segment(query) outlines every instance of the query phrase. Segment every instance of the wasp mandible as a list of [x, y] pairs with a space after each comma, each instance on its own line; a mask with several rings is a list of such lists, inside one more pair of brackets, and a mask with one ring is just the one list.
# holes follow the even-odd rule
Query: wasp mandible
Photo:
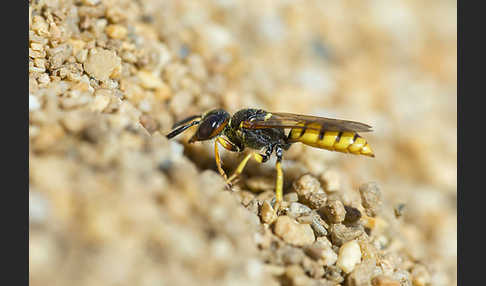
[[[276, 204], [280, 205], [283, 195], [283, 172], [281, 166], [283, 151], [288, 150], [293, 143], [299, 142], [314, 147], [346, 153], [374, 157], [374, 153], [365, 139], [356, 132], [371, 132], [371, 126], [359, 122], [288, 113], [268, 112], [261, 109], [243, 109], [237, 112], [232, 116], [226, 111], [222, 109], [214, 109], [203, 114], [188, 117], [174, 124], [173, 129], [166, 137], [170, 139], [185, 131], [192, 126], [199, 125], [196, 131], [190, 139], [189, 143], [208, 140], [215, 138], [214, 150], [217, 167], [219, 172], [229, 184], [240, 175], [251, 157], [260, 163], [266, 162], [274, 152], [276, 156]], [[241, 152], [247, 147], [256, 151], [247, 154], [232, 175], [228, 178], [221, 166], [221, 160], [219, 155], [218, 144], [233, 152]], [[285, 129], [291, 130], [286, 134]]]

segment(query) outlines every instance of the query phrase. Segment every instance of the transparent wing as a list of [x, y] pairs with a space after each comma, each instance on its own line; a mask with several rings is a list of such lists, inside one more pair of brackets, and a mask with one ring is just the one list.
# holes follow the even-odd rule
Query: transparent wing
[[297, 128], [306, 129], [313, 129], [319, 131], [323, 130], [330, 131], [359, 132], [369, 132], [373, 131], [369, 125], [362, 123], [353, 121], [343, 120], [321, 117], [288, 113], [276, 113], [270, 112], [271, 116], [266, 119], [244, 121], [242, 126], [243, 128], [252, 129], [279, 128], [289, 128], [293, 129]]

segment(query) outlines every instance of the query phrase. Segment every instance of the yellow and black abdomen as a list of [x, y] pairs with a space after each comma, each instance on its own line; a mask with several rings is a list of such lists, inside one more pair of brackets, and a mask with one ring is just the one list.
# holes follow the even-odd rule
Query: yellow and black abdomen
[[349, 153], [374, 157], [374, 154], [366, 140], [355, 132], [331, 131], [321, 130], [319, 125], [311, 126], [314, 124], [309, 124], [303, 128], [292, 128], [288, 136], [289, 143], [298, 142], [314, 147], [345, 153]]

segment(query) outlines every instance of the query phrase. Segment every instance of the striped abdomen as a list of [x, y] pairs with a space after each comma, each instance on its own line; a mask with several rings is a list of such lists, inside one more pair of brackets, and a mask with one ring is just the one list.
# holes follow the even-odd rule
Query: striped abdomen
[[306, 128], [299, 128], [291, 129], [288, 137], [289, 143], [296, 142], [300, 142], [307, 145], [328, 150], [367, 156], [374, 157], [374, 154], [366, 140], [355, 132], [331, 131], [320, 130], [320, 131], [313, 128], [312, 124], [308, 124]]

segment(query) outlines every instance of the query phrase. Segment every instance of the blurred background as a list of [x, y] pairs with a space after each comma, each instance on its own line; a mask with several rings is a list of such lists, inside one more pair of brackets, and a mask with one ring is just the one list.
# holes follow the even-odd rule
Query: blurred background
[[[403, 217], [391, 223], [394, 232], [386, 235], [391, 242], [385, 256], [405, 252], [410, 265], [423, 265], [423, 277], [401, 262], [396, 264], [412, 275], [402, 285], [457, 285], [457, 1], [375, 1], [241, 1], [225, 0], [203, 1], [121, 0], [29, 0], [29, 261], [31, 285], [240, 285], [278, 284], [255, 245], [254, 229], [260, 224], [240, 204], [239, 190], [252, 189], [250, 183], [238, 186], [235, 192], [228, 192], [216, 171], [212, 142], [188, 145], [189, 131], [170, 143], [164, 136], [176, 120], [221, 106], [231, 113], [249, 107], [359, 121], [373, 126], [374, 132], [364, 134], [377, 156], [373, 159], [317, 149], [296, 144], [284, 156], [285, 185], [288, 193], [294, 180], [308, 172], [321, 181], [336, 184], [343, 201], [353, 204], [360, 184], [373, 181], [379, 185], [383, 198], [384, 219], [403, 205]], [[264, 185], [273, 184], [274, 164], [258, 165], [251, 161], [244, 177]], [[221, 150], [225, 169], [229, 174], [241, 157]]]

